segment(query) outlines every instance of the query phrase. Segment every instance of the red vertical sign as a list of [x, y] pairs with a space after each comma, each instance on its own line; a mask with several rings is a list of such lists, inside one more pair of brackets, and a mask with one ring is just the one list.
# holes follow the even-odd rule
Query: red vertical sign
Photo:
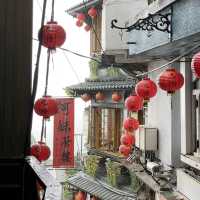
[[74, 99], [72, 98], [57, 98], [56, 100], [58, 104], [59, 109], [58, 113], [54, 116], [54, 136], [53, 155], [53, 167], [56, 168], [66, 168], [73, 167], [74, 165]]

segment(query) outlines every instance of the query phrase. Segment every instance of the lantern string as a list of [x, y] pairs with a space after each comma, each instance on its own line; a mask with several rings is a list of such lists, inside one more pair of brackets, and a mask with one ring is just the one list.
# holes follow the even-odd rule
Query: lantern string
[[52, 4], [51, 17], [51, 21], [54, 21], [54, 13], [55, 5], [54, 0], [52, 0]]
[[52, 50], [48, 49], [47, 54], [48, 54], [47, 57], [47, 64], [46, 77], [45, 87], [44, 96], [47, 96], [48, 84], [49, 75], [49, 71], [50, 59], [51, 51]]
[[41, 133], [40, 141], [43, 142], [43, 139], [44, 127], [45, 120], [43, 116], [42, 124]]
[[175, 58], [169, 62], [159, 67], [154, 69], [147, 72], [146, 72], [136, 75], [136, 77], [142, 77], [154, 72], [159, 70], [163, 68], [169, 67], [169, 65], [170, 65], [184, 57], [191, 53], [195, 50], [200, 47], [200, 44], [197, 45], [187, 51], [183, 54]]

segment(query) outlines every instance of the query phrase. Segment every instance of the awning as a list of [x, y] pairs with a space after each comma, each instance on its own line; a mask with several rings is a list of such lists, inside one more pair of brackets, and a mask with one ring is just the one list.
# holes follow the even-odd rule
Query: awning
[[87, 175], [82, 172], [80, 172], [74, 176], [68, 179], [67, 178], [67, 183], [74, 187], [86, 192], [99, 198], [103, 200], [133, 200], [137, 197], [135, 195], [112, 187], [100, 181], [94, 179]]

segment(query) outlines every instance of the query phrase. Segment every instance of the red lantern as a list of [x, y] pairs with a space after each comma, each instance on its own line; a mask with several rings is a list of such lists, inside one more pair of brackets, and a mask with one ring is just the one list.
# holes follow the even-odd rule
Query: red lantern
[[127, 132], [128, 133], [123, 134], [120, 139], [121, 144], [128, 146], [131, 146], [135, 144], [135, 139], [134, 135], [131, 134]]
[[48, 96], [44, 96], [46, 97], [43, 97], [39, 99], [35, 102], [34, 109], [37, 114], [44, 117], [45, 118], [49, 118], [51, 116], [56, 114], [58, 110], [58, 106], [56, 100]]
[[38, 142], [38, 144], [35, 144], [31, 146], [31, 155], [36, 157], [39, 161], [43, 161], [47, 160], [50, 156], [50, 150], [48, 146], [43, 142]]
[[75, 200], [86, 200], [87, 196], [88, 195], [84, 192], [80, 191], [79, 192], [75, 194]]
[[89, 9], [88, 14], [91, 18], [95, 18], [97, 15], [97, 10], [93, 7]]
[[159, 82], [158, 83], [160, 88], [168, 92], [169, 93], [174, 93], [174, 92], [182, 87], [184, 83], [184, 78], [182, 74], [178, 72], [174, 69], [168, 69], [162, 73], [161, 74], [159, 78]]
[[79, 27], [83, 26], [83, 22], [78, 20], [76, 22], [76, 26]]
[[125, 101], [125, 107], [126, 107], [128, 111], [136, 112], [142, 109], [143, 105], [143, 98], [139, 97], [141, 96], [131, 95], [133, 96], [129, 96]]
[[197, 78], [200, 78], [200, 52], [199, 52], [193, 56], [191, 64], [191, 67], [194, 74]]
[[119, 150], [120, 153], [127, 157], [131, 152], [131, 147], [130, 146], [122, 145], [124, 144], [120, 145]]
[[50, 49], [54, 49], [61, 46], [65, 42], [66, 36], [65, 30], [59, 25], [56, 23], [58, 22], [50, 21], [40, 29], [39, 34], [38, 33], [39, 40], [42, 44], [44, 46]]
[[95, 96], [96, 100], [101, 101], [103, 101], [105, 99], [105, 95], [101, 92], [98, 92]]
[[86, 102], [90, 100], [91, 100], [91, 96], [89, 94], [85, 93], [86, 94], [81, 95], [82, 100]]
[[139, 121], [134, 118], [131, 118], [129, 117], [125, 119], [123, 125], [125, 130], [130, 131], [128, 132], [132, 132], [138, 129], [139, 127]]
[[136, 94], [141, 97], [145, 99], [143, 100], [148, 100], [156, 95], [157, 91], [157, 87], [155, 83], [151, 80], [148, 78], [144, 78], [142, 81], [138, 82], [135, 88]]
[[81, 13], [78, 13], [77, 16], [78, 21], [82, 22], [85, 21], [86, 17], [85, 14]]
[[122, 97], [122, 95], [117, 92], [114, 92], [112, 95], [112, 99], [114, 102], [118, 102], [121, 101]]
[[84, 28], [86, 30], [84, 31], [88, 31], [87, 32], [91, 30], [91, 26], [87, 24]]

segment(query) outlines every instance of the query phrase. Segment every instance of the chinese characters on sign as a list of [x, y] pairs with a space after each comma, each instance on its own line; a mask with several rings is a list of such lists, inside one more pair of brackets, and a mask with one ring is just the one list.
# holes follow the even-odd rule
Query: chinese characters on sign
[[59, 109], [57, 114], [55, 115], [54, 120], [54, 141], [53, 160], [53, 167], [56, 168], [69, 168], [74, 166], [74, 99], [70, 98], [58, 98], [56, 100], [58, 104]]

